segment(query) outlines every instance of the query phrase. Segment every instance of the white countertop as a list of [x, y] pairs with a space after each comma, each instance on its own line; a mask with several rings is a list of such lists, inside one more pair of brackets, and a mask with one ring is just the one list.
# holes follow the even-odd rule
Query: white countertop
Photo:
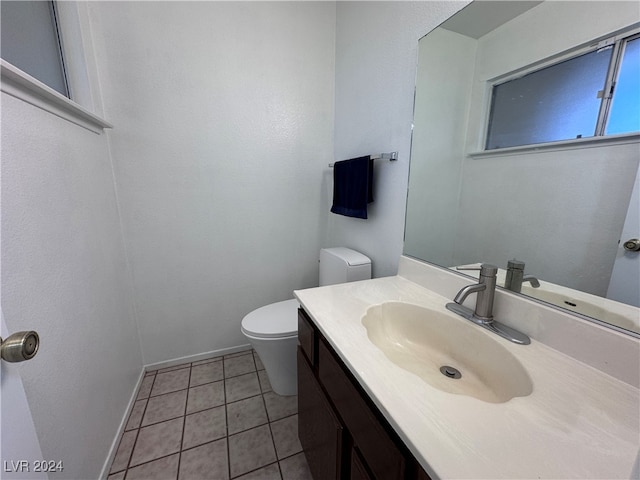
[[428, 474], [435, 478], [471, 478], [476, 479], [513, 478], [619, 478], [630, 479], [640, 447], [640, 393], [638, 389], [535, 340], [528, 346], [515, 345], [453, 314], [452, 321], [461, 321], [495, 338], [519, 359], [528, 372], [533, 383], [533, 393], [525, 397], [516, 397], [505, 403], [488, 403], [472, 397], [447, 393], [432, 387], [417, 376], [395, 365], [369, 340], [361, 319], [368, 307], [388, 301], [402, 301], [448, 312], [444, 306], [450, 300], [402, 277], [397, 276], [296, 291], [296, 297]]

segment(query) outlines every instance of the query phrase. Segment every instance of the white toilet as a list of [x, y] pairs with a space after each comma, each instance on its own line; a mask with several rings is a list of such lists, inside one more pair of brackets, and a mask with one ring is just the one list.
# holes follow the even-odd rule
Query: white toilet
[[[297, 300], [292, 299], [275, 303], [256, 309], [243, 318], [241, 330], [258, 354], [264, 366], [274, 392], [280, 395], [295, 395], [297, 391], [296, 349], [297, 345], [297, 311], [299, 304]], [[371, 260], [363, 254], [347, 248], [339, 247], [320, 250], [320, 268], [319, 281], [321, 286], [371, 279]]]

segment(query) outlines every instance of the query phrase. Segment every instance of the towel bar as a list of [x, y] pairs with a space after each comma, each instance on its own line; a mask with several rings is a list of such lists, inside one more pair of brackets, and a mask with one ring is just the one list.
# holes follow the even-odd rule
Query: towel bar
[[[382, 153], [369, 155], [372, 160], [385, 159], [391, 161], [397, 161], [397, 156], [398, 152], [392, 152], [388, 153]], [[333, 168], [334, 167], [334, 163], [330, 163], [328, 167]]]

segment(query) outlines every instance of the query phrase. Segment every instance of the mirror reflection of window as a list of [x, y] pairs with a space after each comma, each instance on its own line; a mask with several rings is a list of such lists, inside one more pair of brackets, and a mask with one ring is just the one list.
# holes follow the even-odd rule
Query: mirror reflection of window
[[493, 86], [485, 149], [489, 150], [604, 135], [640, 132], [640, 37], [636, 36], [612, 42], [606, 46], [506, 81]]
[[611, 110], [606, 130], [607, 135], [619, 134], [640, 131], [640, 36], [634, 39], [626, 42], [613, 97]]
[[588, 53], [531, 73], [519, 78], [497, 85], [493, 87], [491, 114], [486, 149], [502, 148], [594, 136], [601, 102], [596, 93], [604, 88], [612, 52], [611, 48], [605, 50]]

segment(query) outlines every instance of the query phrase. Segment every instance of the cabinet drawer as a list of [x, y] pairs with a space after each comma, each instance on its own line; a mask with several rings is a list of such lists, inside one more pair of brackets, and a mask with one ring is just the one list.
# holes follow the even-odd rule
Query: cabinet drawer
[[343, 428], [325, 397], [300, 347], [298, 349], [297, 358], [298, 392], [298, 424], [299, 438], [312, 474], [314, 479], [321, 480], [332, 480], [341, 478], [343, 438]]
[[298, 340], [303, 352], [312, 366], [315, 366], [316, 363], [315, 332], [314, 328], [307, 317], [307, 314], [302, 309], [298, 309]]
[[360, 392], [354, 385], [348, 375], [338, 363], [329, 347], [321, 340], [318, 344], [319, 357], [318, 361], [319, 375], [320, 382], [328, 394], [344, 424], [351, 434], [354, 443], [370, 470], [376, 478], [386, 480], [403, 479], [405, 471], [405, 460], [403, 455], [371, 409], [362, 397]]

